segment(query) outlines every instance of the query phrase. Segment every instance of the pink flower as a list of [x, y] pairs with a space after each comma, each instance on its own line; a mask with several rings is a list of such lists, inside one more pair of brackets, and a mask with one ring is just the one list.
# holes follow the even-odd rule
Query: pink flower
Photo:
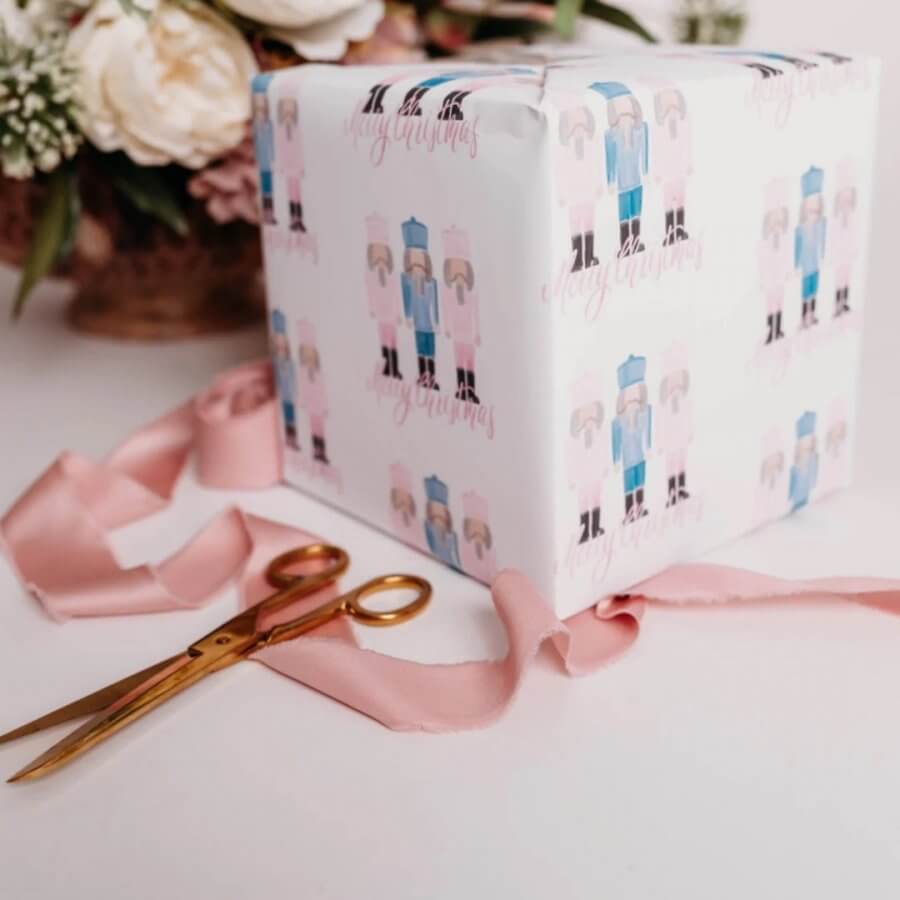
[[220, 224], [241, 220], [254, 224], [259, 224], [258, 191], [258, 173], [254, 155], [252, 139], [248, 131], [243, 141], [230, 153], [201, 170], [188, 181], [188, 190], [191, 195], [205, 201], [206, 210], [212, 219]]

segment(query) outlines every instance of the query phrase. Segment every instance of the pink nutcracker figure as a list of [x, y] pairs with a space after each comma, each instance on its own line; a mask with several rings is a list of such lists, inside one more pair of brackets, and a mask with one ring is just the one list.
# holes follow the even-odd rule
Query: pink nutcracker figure
[[821, 488], [824, 493], [830, 492], [841, 486], [845, 481], [847, 472], [848, 456], [846, 449], [848, 429], [848, 412], [846, 402], [842, 397], [833, 402], [829, 410], [821, 462]]
[[413, 494], [413, 487], [412, 478], [407, 468], [398, 462], [390, 466], [391, 489], [390, 494], [391, 518], [392, 527], [397, 536], [406, 543], [415, 546], [421, 546], [422, 527], [418, 522], [416, 517], [417, 509]]
[[767, 344], [783, 338], [782, 321], [785, 287], [793, 272], [792, 250], [789, 238], [788, 183], [785, 178], [769, 181], [765, 193], [765, 208], [758, 259], [759, 263], [760, 285], [766, 301]]
[[275, 131], [275, 156], [274, 161], [276, 169], [283, 177], [286, 185], [289, 205], [291, 231], [305, 232], [300, 186], [300, 182], [304, 175], [304, 170], [297, 99], [293, 97], [282, 97], [277, 102], [277, 119]]
[[571, 412], [566, 450], [566, 461], [569, 487], [577, 491], [580, 535], [579, 545], [604, 534], [601, 522], [601, 511], [604, 482], [610, 467], [610, 441], [606, 428], [601, 377], [591, 370], [578, 377], [571, 387]]
[[834, 202], [834, 215], [831, 227], [830, 250], [835, 269], [836, 290], [834, 316], [838, 317], [850, 311], [849, 302], [849, 288], [854, 262], [858, 253], [857, 236], [857, 196], [855, 171], [853, 161], [845, 158], [839, 164], [837, 171], [837, 191]]
[[370, 316], [378, 322], [378, 333], [383, 361], [382, 375], [388, 377], [403, 378], [399, 370], [396, 327], [403, 320], [398, 276], [395, 271], [393, 257], [389, 242], [388, 225], [382, 217], [373, 214], [366, 219], [367, 242], [366, 257], [366, 286]]
[[604, 150], [593, 113], [580, 96], [571, 99], [560, 93], [553, 98], [559, 110], [558, 141], [554, 143], [553, 154], [559, 204], [567, 209], [573, 258], [571, 271], [575, 272], [600, 263], [594, 252], [594, 234], [596, 201], [603, 194], [604, 176], [603, 168]]
[[462, 569], [468, 574], [485, 583], [490, 584], [496, 575], [496, 556], [493, 544], [493, 538], [489, 523], [489, 513], [487, 501], [473, 490], [463, 494], [463, 542], [461, 552]]
[[467, 234], [455, 226], [443, 232], [444, 259], [443, 278], [445, 289], [443, 295], [441, 313], [446, 336], [453, 340], [457, 381], [456, 398], [478, 404], [480, 401], [475, 388], [475, 347], [481, 344], [479, 317], [478, 295], [474, 288], [474, 273], [470, 258], [469, 240]]
[[684, 97], [681, 91], [673, 86], [668, 85], [656, 92], [654, 99], [655, 117], [657, 127], [653, 140], [653, 163], [656, 179], [662, 183], [665, 214], [665, 231], [664, 246], [688, 239], [685, 223], [686, 183], [692, 171], [691, 130]]
[[666, 507], [670, 507], [690, 496], [686, 488], [687, 448], [693, 437], [693, 422], [687, 352], [681, 344], [675, 344], [665, 353], [663, 364], [664, 373], [660, 386], [660, 399], [657, 432], [659, 446], [666, 459], [668, 486]]
[[758, 521], [767, 521], [777, 518], [783, 514], [786, 506], [784, 489], [782, 483], [785, 471], [785, 457], [783, 437], [778, 428], [774, 427], [765, 432], [762, 440], [758, 498]]
[[325, 464], [329, 463], [326, 452], [326, 445], [324, 433], [324, 421], [327, 415], [327, 401], [322, 376], [320, 359], [316, 344], [316, 338], [314, 328], [308, 320], [302, 320], [299, 324], [299, 359], [300, 365], [297, 373], [299, 406], [308, 412], [313, 452], [313, 458]]

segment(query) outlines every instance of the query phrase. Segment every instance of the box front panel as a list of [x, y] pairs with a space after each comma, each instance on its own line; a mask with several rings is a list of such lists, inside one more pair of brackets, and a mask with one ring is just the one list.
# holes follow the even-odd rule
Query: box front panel
[[[781, 515], [798, 509], [849, 481], [861, 318], [877, 100], [877, 62], [842, 58], [684, 50], [561, 63], [548, 80], [546, 100], [557, 127], [553, 278], [544, 291], [554, 306], [560, 402], [555, 405], [557, 609], [568, 614]], [[596, 164], [584, 173], [572, 153], [580, 135]]]
[[530, 307], [524, 300], [545, 277], [549, 239], [545, 170], [545, 125], [533, 108], [539, 79], [532, 70], [490, 72], [441, 68], [353, 69], [308, 66], [257, 83], [257, 149], [262, 161], [273, 147], [268, 174], [263, 164], [264, 245], [274, 361], [284, 419], [287, 480], [484, 581], [506, 565], [524, 570], [548, 595], [552, 589], [552, 449], [544, 427], [550, 404], [548, 310]]

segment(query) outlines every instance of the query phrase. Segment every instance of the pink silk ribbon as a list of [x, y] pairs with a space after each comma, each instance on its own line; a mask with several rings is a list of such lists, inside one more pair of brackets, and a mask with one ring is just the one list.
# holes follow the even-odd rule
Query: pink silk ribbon
[[[121, 568], [109, 546], [108, 532], [166, 508], [190, 455], [195, 454], [199, 482], [217, 488], [259, 488], [280, 482], [282, 465], [279, 423], [270, 363], [262, 361], [224, 372], [207, 390], [133, 434], [100, 464], [66, 451], [21, 496], [0, 521], [0, 543], [21, 580], [57, 622], [76, 616], [118, 615], [194, 608], [207, 604], [224, 585], [237, 579], [242, 608], [259, 601], [269, 590], [263, 575], [268, 560], [290, 547], [318, 540], [299, 529], [228, 508], [174, 554], [159, 564]], [[695, 564], [676, 566], [635, 586], [626, 597], [605, 597], [593, 608], [561, 622], [522, 573], [501, 571], [491, 588], [492, 599], [508, 638], [508, 653], [502, 660], [433, 665], [410, 662], [359, 648], [347, 623], [338, 621], [303, 638], [264, 649], [254, 657], [274, 669], [397, 730], [451, 731], [485, 726], [500, 715], [516, 693], [526, 670], [544, 644], [551, 646], [570, 675], [588, 674], [625, 651], [636, 640], [646, 600], [680, 603], [810, 597], [843, 598], [894, 613], [900, 612], [900, 581], [871, 578], [833, 578], [792, 581], [728, 567]]]

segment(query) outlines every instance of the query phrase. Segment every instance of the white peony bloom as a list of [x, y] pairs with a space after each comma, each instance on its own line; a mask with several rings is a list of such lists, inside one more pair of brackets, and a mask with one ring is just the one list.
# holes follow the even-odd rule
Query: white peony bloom
[[367, 0], [222, 0], [224, 5], [246, 18], [267, 25], [286, 28], [303, 28], [342, 14], [364, 4]]
[[159, 0], [149, 17], [124, 13], [119, 0], [99, 0], [70, 34], [69, 50], [80, 68], [80, 90], [84, 132], [98, 148], [108, 151], [122, 149], [140, 165], [161, 165], [173, 162], [197, 169], [241, 143], [250, 114], [250, 81], [257, 68], [253, 54], [241, 34], [207, 6], [183, 0]]
[[[303, 27], [270, 27], [270, 34], [290, 46], [300, 56], [311, 61], [333, 61], [341, 59], [347, 51], [349, 43], [364, 41], [371, 37], [384, 15], [384, 3], [380, 0], [358, 0], [352, 6], [345, 0], [329, 4], [316, 2], [304, 4], [303, 0], [299, 0], [293, 5], [330, 6], [330, 16]], [[334, 13], [335, 8], [342, 11]], [[235, 0], [228, 0], [232, 5]], [[282, 0], [287, 4], [290, 0]]]

